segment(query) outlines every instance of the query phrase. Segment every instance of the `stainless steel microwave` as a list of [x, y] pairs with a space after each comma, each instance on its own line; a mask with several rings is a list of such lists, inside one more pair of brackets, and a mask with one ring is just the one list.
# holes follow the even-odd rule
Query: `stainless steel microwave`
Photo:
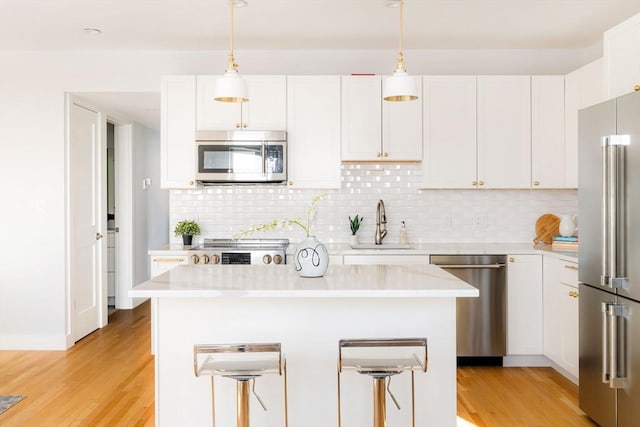
[[202, 183], [279, 183], [287, 180], [287, 166], [286, 131], [243, 131], [200, 131], [196, 133], [196, 180]]

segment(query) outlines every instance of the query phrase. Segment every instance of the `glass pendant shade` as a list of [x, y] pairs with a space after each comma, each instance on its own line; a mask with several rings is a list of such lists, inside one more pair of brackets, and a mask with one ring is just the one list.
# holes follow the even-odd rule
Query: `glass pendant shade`
[[402, 71], [396, 70], [392, 76], [387, 78], [385, 81], [383, 92], [383, 99], [386, 101], [398, 102], [399, 101], [409, 101], [418, 99], [418, 90], [416, 81], [414, 77], [408, 75], [406, 71]]
[[249, 101], [246, 81], [241, 77], [236, 69], [227, 69], [224, 75], [217, 79], [215, 95], [214, 100], [221, 102], [244, 102]]

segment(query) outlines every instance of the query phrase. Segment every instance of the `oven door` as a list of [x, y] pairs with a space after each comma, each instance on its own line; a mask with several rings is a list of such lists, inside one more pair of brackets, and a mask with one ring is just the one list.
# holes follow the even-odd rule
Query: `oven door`
[[286, 148], [284, 143], [259, 141], [217, 141], [213, 143], [197, 143], [197, 161], [196, 180], [210, 182], [281, 182], [286, 180]]

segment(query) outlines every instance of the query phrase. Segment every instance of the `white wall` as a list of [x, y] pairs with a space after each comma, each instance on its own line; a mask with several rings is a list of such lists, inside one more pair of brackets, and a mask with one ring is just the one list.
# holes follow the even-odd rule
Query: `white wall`
[[[161, 74], [213, 74], [222, 72], [226, 61], [226, 52], [73, 52], [33, 51], [29, 52], [0, 52], [0, 349], [19, 348], [63, 349], [68, 328], [65, 211], [64, 92], [130, 92], [159, 91]], [[472, 74], [500, 73], [563, 74], [599, 56], [598, 46], [584, 50], [406, 51], [407, 65], [411, 74], [463, 73]], [[395, 51], [237, 51], [243, 74], [339, 74], [355, 72], [391, 73], [395, 64]]]

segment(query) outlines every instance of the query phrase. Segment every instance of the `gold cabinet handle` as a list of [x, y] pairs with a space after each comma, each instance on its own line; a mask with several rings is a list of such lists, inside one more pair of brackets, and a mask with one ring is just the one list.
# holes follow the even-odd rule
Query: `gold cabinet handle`
[[479, 184], [481, 186], [485, 185], [484, 184], [484, 181], [479, 181], [478, 185]]
[[388, 157], [389, 153], [388, 155], [388, 152], [384, 152], [384, 157]]
[[376, 155], [376, 157], [380, 158], [381, 157], [381, 153], [379, 151]]
[[565, 268], [574, 270], [578, 270], [578, 267], [574, 265], [568, 265], [568, 264], [563, 267]]
[[194, 185], [194, 181], [192, 179], [190, 182], [189, 180], [189, 185], [192, 186]]
[[169, 263], [181, 262], [185, 261], [181, 258], [155, 258], [151, 261], [155, 262], [164, 263]]
[[634, 91], [640, 91], [640, 84], [636, 85], [634, 87]]
[[477, 181], [472, 181], [472, 186], [474, 186], [474, 187], [478, 185]]
[[236, 128], [240, 128], [240, 123], [236, 123], [235, 126]]
[[513, 263], [514, 261], [515, 263], [515, 258], [511, 257], [509, 257], [509, 262]]
[[242, 128], [247, 128], [247, 123], [242, 123]]
[[534, 181], [533, 184], [533, 186], [538, 186], [540, 185], [539, 181]]
[[293, 185], [293, 181], [289, 181], [288, 183], [290, 186]]
[[577, 298], [579, 295], [580, 294], [576, 291], [570, 291], [568, 294], [569, 296], [573, 298]]

